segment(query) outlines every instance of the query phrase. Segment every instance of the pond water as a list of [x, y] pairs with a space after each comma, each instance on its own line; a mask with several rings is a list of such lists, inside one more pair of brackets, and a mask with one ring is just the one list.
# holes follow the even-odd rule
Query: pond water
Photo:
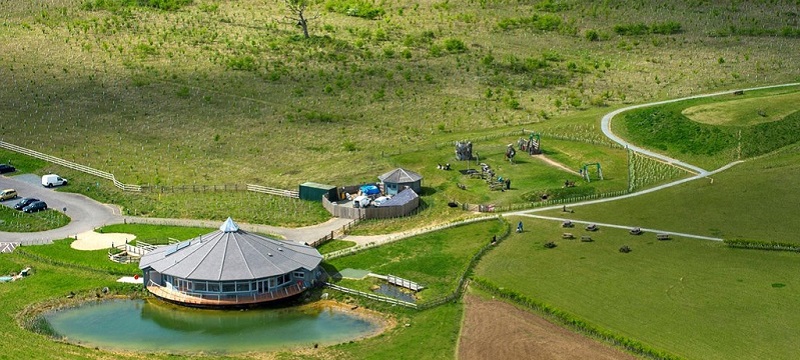
[[222, 310], [192, 309], [154, 301], [138, 300], [108, 300], [89, 303], [76, 307], [48, 313], [43, 316], [56, 334], [67, 341], [88, 346], [114, 350], [180, 353], [193, 352], [228, 353], [272, 350], [340, 343], [370, 335], [381, 330], [381, 324], [330, 306], [282, 308], [278, 309]]

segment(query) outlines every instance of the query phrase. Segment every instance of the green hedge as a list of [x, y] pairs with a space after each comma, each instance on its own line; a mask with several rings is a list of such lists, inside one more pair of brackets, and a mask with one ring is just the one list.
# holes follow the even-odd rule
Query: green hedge
[[733, 240], [724, 240], [724, 243], [728, 246], [734, 248], [740, 248], [760, 250], [785, 251], [800, 252], [800, 245], [791, 243], [786, 243], [771, 241], [748, 240], [744, 239], [735, 239]]
[[550, 316], [563, 324], [591, 337], [596, 338], [615, 345], [620, 346], [637, 355], [653, 359], [676, 360], [681, 358], [664, 351], [652, 348], [636, 340], [619, 335], [605, 329], [599, 328], [582, 320], [567, 312], [560, 310], [535, 299], [530, 298], [517, 292], [499, 287], [486, 279], [476, 277], [472, 279], [472, 283], [481, 289], [518, 304], [538, 311]]

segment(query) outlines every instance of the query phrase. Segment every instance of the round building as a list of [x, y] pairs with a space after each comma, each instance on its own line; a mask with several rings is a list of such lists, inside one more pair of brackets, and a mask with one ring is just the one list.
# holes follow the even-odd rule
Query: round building
[[158, 248], [146, 254], [141, 258], [139, 267], [143, 272], [144, 285], [154, 296], [173, 303], [197, 307], [233, 307], [254, 306], [297, 296], [316, 283], [323, 271], [318, 267], [323, 258], [315, 248], [299, 243], [277, 240], [241, 230], [229, 217], [217, 231], [175, 244]]

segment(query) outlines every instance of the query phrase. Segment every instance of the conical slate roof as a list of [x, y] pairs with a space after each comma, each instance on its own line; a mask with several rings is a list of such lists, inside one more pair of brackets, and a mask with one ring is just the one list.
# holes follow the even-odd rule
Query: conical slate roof
[[228, 218], [217, 231], [173, 245], [160, 247], [144, 255], [140, 261], [140, 269], [150, 268], [161, 273], [185, 279], [215, 281], [248, 280], [280, 275], [302, 268], [311, 271], [317, 267], [323, 258], [316, 249], [303, 244], [277, 240], [240, 230], [233, 220]]
[[415, 172], [401, 168], [397, 168], [378, 177], [382, 182], [397, 183], [408, 183], [417, 181], [422, 179], [421, 175]]

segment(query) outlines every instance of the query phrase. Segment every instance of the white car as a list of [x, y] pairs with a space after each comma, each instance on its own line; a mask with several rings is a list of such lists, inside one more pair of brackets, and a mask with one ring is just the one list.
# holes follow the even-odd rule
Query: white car
[[374, 206], [378, 207], [379, 206], [380, 206], [391, 198], [392, 197], [386, 196], [382, 196], [380, 197], [379, 197], [374, 200], [373, 201]]

